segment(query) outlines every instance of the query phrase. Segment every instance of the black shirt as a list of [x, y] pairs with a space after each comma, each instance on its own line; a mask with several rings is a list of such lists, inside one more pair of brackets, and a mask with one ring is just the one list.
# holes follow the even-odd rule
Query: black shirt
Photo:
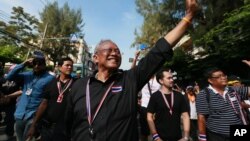
[[[154, 73], [164, 64], [166, 60], [172, 58], [173, 52], [166, 40], [162, 38], [157, 42], [155, 47], [148, 53], [148, 55], [141, 60], [136, 67], [127, 71], [122, 71], [120, 70], [115, 73], [104, 83], [94, 78], [94, 74], [90, 79], [90, 92], [91, 110], [92, 116], [105, 92], [113, 81], [115, 82], [103, 104], [92, 125], [96, 135], [95, 141], [138, 141], [138, 129], [136, 115], [137, 117], [137, 94], [140, 90], [149, 80]], [[71, 133], [71, 137], [73, 141], [89, 141], [89, 124], [87, 119], [86, 104], [86, 85], [89, 78], [83, 78], [76, 81], [72, 88], [67, 105], [66, 120], [68, 129]]]
[[[188, 112], [188, 106], [183, 95], [182, 94], [178, 92], [174, 92], [174, 102], [172, 112], [173, 110], [172, 116], [169, 111], [170, 110], [167, 106], [164, 100], [160, 91], [156, 91], [151, 97], [147, 108], [147, 112], [155, 114], [155, 121], [154, 121], [156, 128], [157, 132], [161, 138], [161, 139], [166, 140], [176, 141], [182, 138], [181, 129], [180, 122], [181, 124], [181, 114], [184, 112]], [[171, 106], [171, 94], [167, 95], [164, 95]]]
[[[54, 123], [58, 122], [59, 121], [63, 121], [64, 114], [66, 106], [67, 99], [72, 85], [75, 80], [76, 79], [72, 78], [72, 82], [68, 89], [67, 88], [63, 95], [63, 99], [61, 103], [56, 102], [59, 95], [57, 83], [59, 80], [58, 78], [54, 78], [45, 89], [44, 99], [48, 100], [48, 105], [44, 115], [43, 114], [43, 118], [49, 122]], [[63, 84], [65, 83], [60, 82], [63, 89], [63, 87], [68, 84], [67, 83]]]
[[[19, 90], [21, 90], [20, 85], [21, 82], [17, 80], [13, 81], [6, 80], [5, 78], [1, 78], [0, 87], [0, 94], [3, 93], [5, 95], [9, 95]], [[10, 103], [9, 103], [6, 105], [5, 106], [16, 104], [16, 98], [11, 98]]]

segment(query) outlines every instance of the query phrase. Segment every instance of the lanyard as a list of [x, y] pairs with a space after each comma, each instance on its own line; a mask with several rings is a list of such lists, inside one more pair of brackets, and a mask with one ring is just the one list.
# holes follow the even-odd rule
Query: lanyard
[[87, 83], [86, 90], [86, 105], [87, 111], [88, 121], [90, 125], [91, 126], [94, 120], [100, 109], [103, 104], [103, 103], [107, 96], [110, 90], [114, 83], [114, 81], [112, 82], [106, 91], [101, 100], [97, 108], [93, 117], [92, 118], [91, 112], [90, 97], [90, 91], [89, 86], [90, 78]]
[[231, 105], [236, 114], [238, 114], [238, 113], [235, 107], [233, 102], [230, 97], [229, 94], [226, 94], [227, 97], [230, 102]]
[[70, 86], [73, 80], [71, 78], [66, 84], [62, 90], [60, 79], [57, 83], [57, 85], [59, 94], [57, 100], [58, 103], [61, 103], [63, 99], [64, 95], [64, 93]]
[[162, 91], [161, 93], [165, 102], [167, 106], [170, 110], [169, 111], [172, 116], [173, 111], [174, 97], [173, 91], [171, 94], [171, 104], [170, 102], [171, 106], [169, 104], [164, 94], [163, 93]]
[[[237, 94], [234, 92], [234, 96], [235, 96], [240, 109], [239, 108], [240, 112], [240, 116], [242, 121], [244, 125], [247, 125], [247, 122], [243, 113], [242, 108], [239, 101]], [[236, 114], [238, 114], [238, 113], [235, 107], [233, 102], [230, 97], [228, 93], [227, 95], [229, 100]]]
[[71, 79], [66, 83], [67, 85], [66, 84], [62, 90], [60, 79], [58, 82], [57, 83], [57, 84], [59, 95], [63, 95], [66, 90], [68, 89], [72, 82], [72, 79]]

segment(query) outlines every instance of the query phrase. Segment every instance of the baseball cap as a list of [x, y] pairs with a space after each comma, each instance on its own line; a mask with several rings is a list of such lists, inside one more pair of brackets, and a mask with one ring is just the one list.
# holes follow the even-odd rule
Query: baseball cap
[[46, 64], [45, 59], [45, 58], [44, 54], [40, 51], [34, 51], [32, 55], [33, 59], [34, 57], [33, 64], [38, 64], [36, 63], [41, 64]]
[[39, 51], [34, 51], [33, 54], [33, 58], [38, 59], [44, 59], [45, 61], [45, 57], [43, 53]]
[[240, 77], [235, 75], [232, 75], [228, 77], [228, 85], [232, 85], [232, 84], [241, 82], [241, 81]]

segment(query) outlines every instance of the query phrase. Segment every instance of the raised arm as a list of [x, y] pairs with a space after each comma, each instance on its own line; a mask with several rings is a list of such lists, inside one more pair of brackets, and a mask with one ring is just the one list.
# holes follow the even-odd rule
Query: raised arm
[[176, 27], [169, 32], [164, 38], [167, 40], [171, 47], [173, 47], [180, 39], [184, 34], [186, 30], [189, 26], [190, 25], [193, 18], [195, 14], [198, 9], [198, 5], [196, 1], [197, 0], [186, 0], [186, 14]]
[[26, 67], [26, 66], [30, 66], [32, 64], [33, 58], [30, 58], [24, 61], [24, 62], [20, 64], [15, 66], [7, 75], [6, 78], [7, 80], [11, 80], [11, 81], [15, 79], [23, 79], [21, 78], [25, 76], [21, 73], [18, 73]]
[[135, 54], [135, 56], [132, 63], [131, 68], [131, 69], [135, 67], [136, 65], [136, 63], [140, 54], [140, 51], [136, 51]]
[[242, 60], [242, 62], [246, 64], [250, 67], [250, 61], [246, 60]]
[[176, 27], [172, 29], [169, 33], [164, 36], [164, 38], [160, 38], [156, 43], [154, 48], [153, 46], [152, 48], [146, 56], [142, 59], [140, 61], [135, 68], [136, 69], [131, 69], [134, 76], [135, 81], [137, 84], [137, 91], [138, 91], [148, 82], [152, 75], [156, 73], [164, 64], [167, 61], [171, 60], [173, 53], [172, 47], [176, 44], [185, 33], [185, 32], [191, 23], [191, 21], [196, 12], [198, 8], [198, 3], [197, 5], [196, 0], [186, 0], [186, 14], [184, 18], [179, 23]]

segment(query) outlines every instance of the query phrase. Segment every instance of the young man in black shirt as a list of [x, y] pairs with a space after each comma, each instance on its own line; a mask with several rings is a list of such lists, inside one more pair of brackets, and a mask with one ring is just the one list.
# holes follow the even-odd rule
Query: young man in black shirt
[[153, 74], [163, 66], [166, 60], [170, 60], [173, 54], [172, 48], [184, 34], [186, 30], [189, 26], [198, 6], [195, 0], [186, 0], [186, 14], [182, 21], [171, 31], [163, 38], [158, 40], [154, 48], [139, 62], [137, 66], [127, 71], [119, 70], [121, 62], [121, 54], [117, 45], [112, 40], [102, 40], [96, 47], [93, 58], [98, 70], [90, 77], [80, 79], [73, 85], [67, 106], [66, 119], [68, 132], [70, 132], [70, 136], [73, 141], [87, 141], [91, 140], [98, 141], [138, 141], [137, 112], [137, 94], [145, 84], [149, 81]]
[[65, 132], [64, 119], [65, 105], [66, 107], [67, 98], [72, 85], [75, 80], [71, 77], [71, 73], [73, 69], [73, 61], [71, 58], [67, 57], [66, 58], [62, 58], [58, 63], [58, 68], [60, 72], [60, 75], [56, 78], [46, 87], [44, 99], [42, 101], [34, 118], [30, 129], [28, 133], [28, 138], [32, 138], [35, 132], [37, 124], [40, 123], [41, 125], [41, 137], [42, 141], [66, 141], [67, 139]]
[[[181, 93], [174, 91], [173, 90], [174, 83], [173, 76], [169, 69], [162, 69], [157, 73], [156, 78], [158, 82], [161, 86], [160, 90], [159, 90], [152, 94], [147, 109], [148, 113], [147, 114], [147, 118], [150, 130], [154, 141], [186, 141], [189, 139], [190, 121], [189, 115], [188, 112], [188, 106], [183, 95]], [[183, 128], [183, 135], [182, 137], [181, 126], [181, 120], [182, 118]]]

